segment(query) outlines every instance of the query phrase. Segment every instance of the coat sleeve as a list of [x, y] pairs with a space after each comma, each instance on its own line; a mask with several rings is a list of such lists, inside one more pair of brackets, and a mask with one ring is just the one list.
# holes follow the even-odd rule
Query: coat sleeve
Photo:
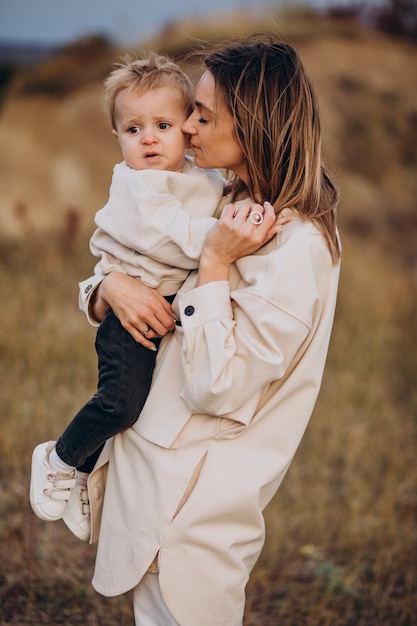
[[[182, 358], [185, 382], [184, 399], [192, 412], [210, 414], [248, 423], [253, 412], [247, 410], [247, 403], [257, 404], [266, 385], [285, 376], [297, 353], [312, 332], [320, 314], [319, 274], [323, 271], [331, 271], [330, 256], [319, 235], [296, 237], [266, 254], [251, 255], [236, 263], [241, 276], [245, 276], [245, 285], [241, 287], [242, 280], [236, 279], [237, 287], [230, 289], [228, 282], [213, 282], [178, 295], [183, 334]], [[246, 406], [240, 413], [238, 408]]]

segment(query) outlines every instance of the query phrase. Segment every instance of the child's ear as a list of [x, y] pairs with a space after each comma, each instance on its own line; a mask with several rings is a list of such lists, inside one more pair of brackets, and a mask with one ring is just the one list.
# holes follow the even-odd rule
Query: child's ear
[[117, 138], [118, 140], [118, 133], [116, 129], [112, 129], [112, 133], [116, 140]]

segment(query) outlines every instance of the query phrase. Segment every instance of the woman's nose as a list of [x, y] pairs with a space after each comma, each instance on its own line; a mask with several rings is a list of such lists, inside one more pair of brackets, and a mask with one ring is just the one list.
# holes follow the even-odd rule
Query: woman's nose
[[191, 114], [185, 121], [182, 126], [182, 132], [185, 134], [195, 134], [196, 130], [195, 131], [195, 126], [192, 120], [193, 116], [193, 114]]

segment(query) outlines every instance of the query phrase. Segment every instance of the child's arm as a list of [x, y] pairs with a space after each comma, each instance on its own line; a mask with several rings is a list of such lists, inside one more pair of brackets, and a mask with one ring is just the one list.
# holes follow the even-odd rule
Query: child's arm
[[137, 173], [121, 163], [115, 170], [108, 204], [95, 216], [98, 228], [92, 242], [96, 256], [102, 248], [125, 261], [127, 257], [132, 260], [132, 251], [174, 267], [192, 269], [196, 267], [207, 234], [217, 221], [212, 216], [222, 196], [223, 180], [220, 176], [217, 185], [202, 172], [186, 174], [148, 170]]

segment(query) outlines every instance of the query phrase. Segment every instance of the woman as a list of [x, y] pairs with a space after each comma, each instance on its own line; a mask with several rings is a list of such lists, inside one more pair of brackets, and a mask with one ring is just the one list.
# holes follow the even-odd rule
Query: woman
[[[225, 168], [232, 171], [230, 203], [206, 240], [198, 271], [192, 272], [173, 304], [176, 327], [162, 342], [150, 394], [138, 422], [108, 444], [89, 483], [94, 538], [101, 524], [93, 585], [101, 594], [113, 596], [133, 588], [135, 619], [140, 626], [174, 624], [183, 626], [242, 625], [246, 584], [264, 543], [263, 510], [278, 489], [299, 444], [315, 404], [322, 377], [335, 308], [340, 256], [335, 217], [338, 194], [321, 162], [319, 119], [315, 94], [295, 49], [281, 42], [260, 38], [222, 46], [206, 54], [204, 74], [195, 92], [196, 108], [182, 129], [190, 135], [197, 166]], [[103, 279], [96, 291], [87, 283], [84, 306], [97, 321], [111, 308], [139, 343], [174, 329], [171, 311], [157, 294], [121, 273], [114, 273]], [[292, 220], [281, 231], [276, 218], [286, 209]], [[155, 331], [143, 337], [148, 325]], [[104, 484], [106, 489], [102, 510], [101, 503]]]

